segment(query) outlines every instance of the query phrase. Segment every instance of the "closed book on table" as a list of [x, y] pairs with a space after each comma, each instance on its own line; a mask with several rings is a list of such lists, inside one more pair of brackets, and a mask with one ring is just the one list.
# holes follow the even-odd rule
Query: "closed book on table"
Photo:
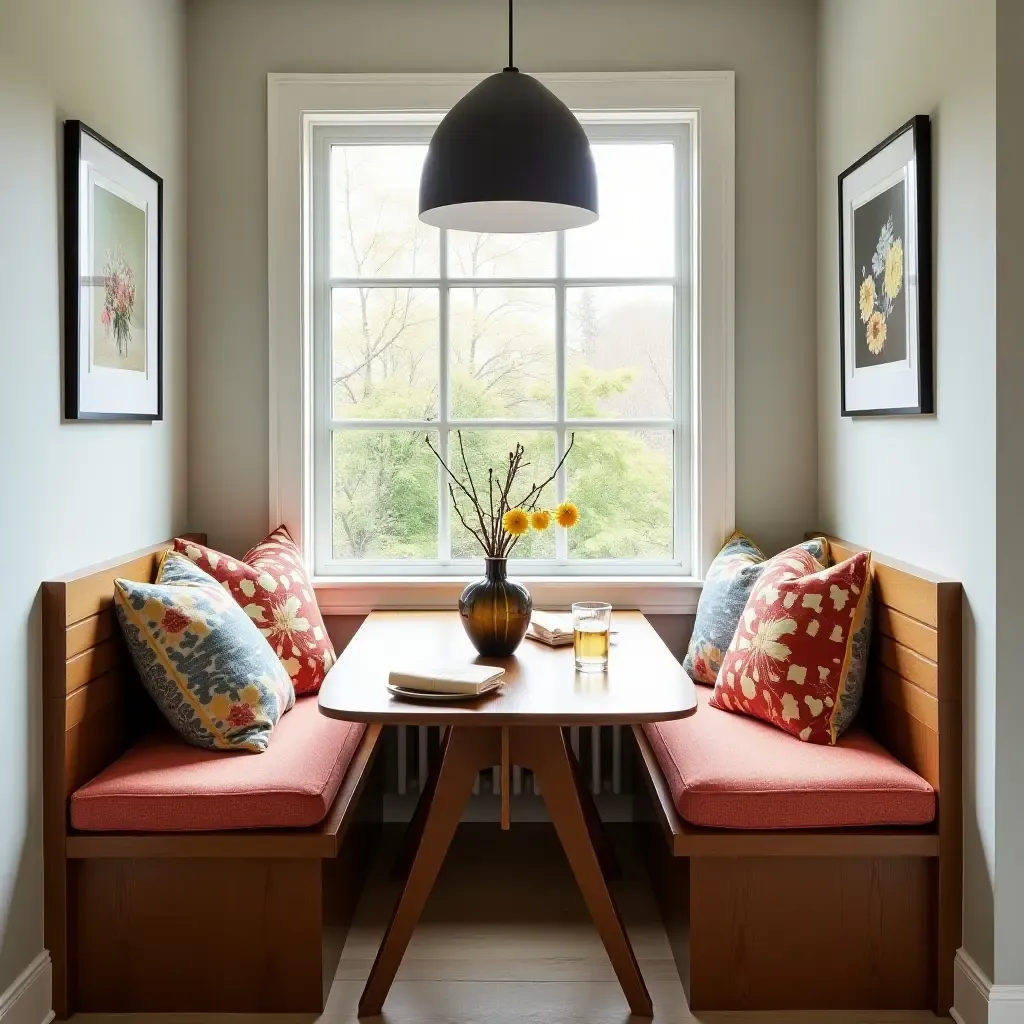
[[482, 693], [494, 688], [504, 674], [504, 669], [499, 667], [469, 664], [465, 665], [429, 667], [421, 669], [397, 669], [389, 672], [389, 685], [400, 689], [430, 693], [453, 694]]

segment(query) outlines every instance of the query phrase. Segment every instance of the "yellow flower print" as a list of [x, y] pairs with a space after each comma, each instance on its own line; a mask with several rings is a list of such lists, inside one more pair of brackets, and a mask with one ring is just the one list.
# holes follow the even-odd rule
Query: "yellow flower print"
[[867, 347], [872, 354], [877, 355], [882, 351], [886, 339], [887, 329], [885, 318], [880, 312], [875, 312], [868, 321], [866, 330], [867, 340]]
[[884, 289], [886, 296], [890, 299], [895, 299], [901, 290], [904, 270], [904, 252], [901, 239], [896, 238], [889, 247], [885, 258]]
[[755, 660], [760, 656], [782, 662], [789, 658], [791, 651], [789, 647], [780, 642], [782, 637], [796, 632], [796, 621], [788, 617], [775, 619], [765, 616], [761, 620], [749, 641]]
[[269, 639], [276, 636], [291, 636], [309, 631], [310, 627], [308, 620], [297, 614], [301, 606], [297, 597], [291, 596], [284, 602], [272, 608], [273, 622], [269, 630], [263, 631]]
[[868, 276], [864, 278], [859, 290], [859, 305], [860, 315], [862, 322], [867, 323], [874, 311], [876, 291], [873, 277]]

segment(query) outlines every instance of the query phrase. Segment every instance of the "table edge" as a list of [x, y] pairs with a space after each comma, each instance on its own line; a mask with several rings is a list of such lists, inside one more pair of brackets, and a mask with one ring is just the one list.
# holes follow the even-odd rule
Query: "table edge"
[[576, 714], [505, 712], [499, 711], [474, 713], [474, 709], [468, 708], [460, 712], [457, 704], [450, 705], [432, 704], [421, 709], [413, 705], [403, 705], [390, 712], [360, 712], [328, 707], [318, 700], [318, 709], [324, 717], [351, 722], [386, 725], [440, 725], [481, 727], [494, 726], [546, 727], [561, 726], [599, 726], [608, 725], [629, 726], [682, 720], [693, 716], [698, 711], [699, 701], [689, 710], [640, 713], [636, 715], [609, 715], [580, 713]]

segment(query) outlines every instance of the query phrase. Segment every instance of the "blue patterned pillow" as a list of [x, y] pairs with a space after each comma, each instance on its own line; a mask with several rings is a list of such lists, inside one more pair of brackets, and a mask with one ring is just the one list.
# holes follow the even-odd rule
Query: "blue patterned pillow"
[[170, 551], [164, 557], [154, 583], [115, 579], [114, 608], [136, 667], [149, 694], [176, 731], [189, 743], [204, 748], [261, 752], [267, 748], [273, 727], [294, 703], [294, 690], [289, 676], [265, 638], [227, 590], [184, 556]]
[[[712, 562], [701, 592], [693, 630], [683, 665], [684, 669], [695, 682], [715, 685], [724, 653], [729, 647], [750, 593], [763, 570], [766, 557], [759, 547], [740, 531], [735, 531]], [[799, 545], [824, 567], [829, 565], [828, 542], [823, 538], [815, 538]]]

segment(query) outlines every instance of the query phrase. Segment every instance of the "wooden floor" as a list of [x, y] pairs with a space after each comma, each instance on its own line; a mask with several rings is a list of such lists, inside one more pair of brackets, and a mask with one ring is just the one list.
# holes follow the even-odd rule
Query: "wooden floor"
[[[390, 994], [382, 1019], [392, 1024], [624, 1024], [632, 1018], [549, 825], [514, 825], [510, 833], [501, 833], [495, 825], [468, 824], [462, 826]], [[654, 1003], [657, 1024], [756, 1022], [763, 1024], [923, 1024], [939, 1020], [929, 1013], [703, 1013], [696, 1017], [689, 1012], [643, 868], [626, 835], [615, 835], [626, 875], [614, 890]], [[355, 1024], [355, 1008], [398, 890], [388, 876], [390, 853], [398, 839], [389, 835], [341, 954], [325, 1013], [319, 1018], [303, 1015], [269, 1015], [258, 1017], [259, 1024]], [[71, 1018], [78, 1024], [233, 1024], [249, 1017], [214, 1015], [82, 1015]], [[230, 970], [231, 957], [245, 957], [244, 948], [227, 951], [224, 965], [210, 964], [210, 970]], [[794, 984], [799, 984], [799, 968], [794, 971]]]

